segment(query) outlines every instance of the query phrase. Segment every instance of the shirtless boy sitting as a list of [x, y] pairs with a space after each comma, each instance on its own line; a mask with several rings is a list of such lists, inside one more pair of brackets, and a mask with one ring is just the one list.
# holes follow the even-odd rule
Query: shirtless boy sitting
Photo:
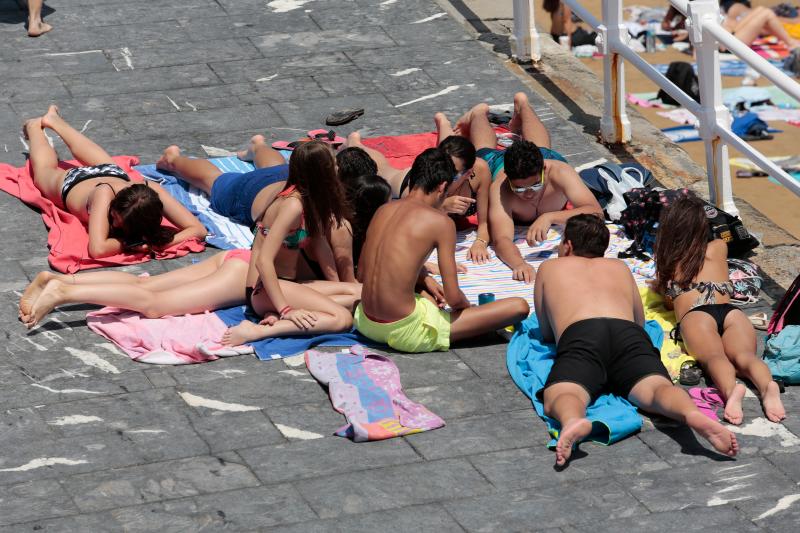
[[[410, 192], [405, 198], [383, 205], [375, 214], [370, 224], [359, 261], [358, 276], [363, 285], [361, 302], [355, 312], [354, 323], [359, 332], [374, 341], [386, 343], [400, 352], [426, 352], [449, 349], [450, 343], [499, 329], [523, 320], [529, 313], [529, 306], [523, 298], [510, 298], [473, 308], [458, 286], [455, 257], [456, 234], [454, 222], [440, 209], [449, 185], [456, 174], [451, 158], [437, 148], [431, 148], [419, 154], [409, 172]], [[439, 270], [443, 280], [443, 287], [437, 284], [423, 266], [433, 249], [437, 250]], [[449, 313], [441, 309], [446, 303], [453, 310]], [[420, 295], [421, 290], [429, 293], [431, 298]]]
[[593, 425], [586, 417], [587, 406], [602, 393], [609, 392], [625, 398], [644, 411], [659, 414], [685, 423], [711, 443], [718, 452], [733, 457], [739, 451], [735, 436], [719, 423], [703, 415], [683, 389], [673, 386], [656, 350], [643, 328], [644, 311], [636, 284], [627, 266], [621, 261], [602, 257], [609, 242], [609, 233], [601, 218], [585, 214], [569, 218], [558, 250], [559, 258], [544, 262], [540, 267], [534, 290], [536, 314], [544, 342], [557, 342], [557, 356], [544, 387], [536, 394], [543, 399], [545, 414], [560, 421], [561, 429], [556, 449], [556, 465], [565, 465], [575, 445], [590, 434]]
[[[584, 213], [602, 214], [602, 210], [594, 196], [562, 155], [552, 149], [548, 132], [531, 107], [525, 94], [521, 92], [514, 95], [514, 114], [509, 124], [511, 131], [522, 137], [505, 150], [497, 149], [497, 137], [488, 117], [489, 106], [484, 103], [475, 106], [456, 123], [456, 132], [469, 138], [477, 150], [477, 155], [488, 162], [493, 178], [489, 199], [489, 225], [492, 244], [499, 258], [513, 270], [513, 279], [530, 283], [535, 277], [534, 268], [524, 260], [514, 242], [514, 223], [531, 224], [526, 236], [529, 245], [545, 240], [551, 225], [563, 224], [572, 216]], [[563, 210], [569, 203], [573, 209]]]

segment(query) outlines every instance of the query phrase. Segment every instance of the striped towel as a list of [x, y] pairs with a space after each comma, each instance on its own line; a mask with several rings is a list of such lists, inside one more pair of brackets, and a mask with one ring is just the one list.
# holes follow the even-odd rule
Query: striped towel
[[[206, 239], [207, 243], [220, 249], [251, 248], [253, 239], [253, 235], [249, 228], [220, 215], [211, 209], [208, 196], [202, 191], [175, 176], [156, 169], [154, 165], [141, 165], [134, 168], [148, 179], [159, 183], [174, 197], [189, 210], [205, 225], [209, 232]], [[251, 163], [243, 161], [234, 156], [208, 159], [223, 172], [239, 172], [243, 173], [252, 171], [254, 167]], [[289, 152], [281, 151], [286, 159]]]
[[[512, 279], [511, 270], [492, 253], [490, 261], [482, 265], [466, 261], [466, 254], [477, 235], [475, 230], [459, 232], [456, 249], [456, 260], [468, 267], [468, 273], [458, 274], [459, 286], [471, 303], [477, 304], [479, 293], [494, 292], [496, 299], [519, 297], [525, 298], [533, 310], [533, 286]], [[518, 226], [515, 233], [515, 243], [521, 251], [522, 257], [536, 268], [547, 258], [557, 257], [557, 247], [561, 238], [561, 230], [551, 229], [545, 241], [533, 247], [528, 246], [525, 239], [528, 226]], [[654, 278], [655, 271], [653, 261], [647, 262], [635, 259], [624, 259], [639, 286], [645, 286], [646, 281]], [[627, 249], [633, 241], [626, 237], [621, 226], [611, 224], [607, 226], [611, 233], [610, 245], [606, 252], [606, 257], [617, 257], [618, 253]], [[428, 261], [437, 262], [435, 250]], [[436, 280], [441, 283], [441, 277], [435, 276]]]

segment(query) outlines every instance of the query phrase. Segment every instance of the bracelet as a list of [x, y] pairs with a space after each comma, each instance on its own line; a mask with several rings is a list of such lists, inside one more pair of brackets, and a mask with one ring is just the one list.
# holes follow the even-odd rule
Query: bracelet
[[477, 236], [475, 240], [484, 243], [484, 245], [488, 246], [489, 244], [490, 243], [486, 240], [482, 238], [478, 237]]
[[292, 311], [292, 307], [289, 305], [287, 305], [279, 311], [279, 319], [283, 319], [286, 314], [291, 311]]

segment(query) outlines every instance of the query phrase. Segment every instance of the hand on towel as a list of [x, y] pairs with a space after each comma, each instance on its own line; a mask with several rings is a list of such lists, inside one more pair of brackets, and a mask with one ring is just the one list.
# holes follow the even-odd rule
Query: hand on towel
[[490, 256], [487, 244], [482, 240], [475, 239], [475, 241], [467, 252], [466, 257], [467, 259], [472, 261], [477, 264], [484, 264], [490, 260]]
[[512, 279], [519, 281], [523, 281], [529, 284], [534, 281], [536, 276], [536, 272], [533, 266], [528, 263], [524, 261], [512, 269]]
[[471, 205], [475, 203], [476, 200], [468, 197], [460, 196], [450, 196], [443, 201], [443, 208], [446, 213], [451, 214], [463, 215]]
[[552, 223], [548, 213], [544, 213], [538, 217], [530, 227], [527, 233], [526, 239], [529, 246], [534, 246], [537, 244], [542, 242], [547, 239], [547, 235]]

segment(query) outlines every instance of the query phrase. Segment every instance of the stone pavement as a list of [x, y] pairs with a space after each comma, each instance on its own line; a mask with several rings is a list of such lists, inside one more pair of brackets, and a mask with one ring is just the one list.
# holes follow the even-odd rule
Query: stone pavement
[[[648, 421], [643, 432], [611, 447], [584, 444], [568, 470], [555, 472], [544, 426], [505, 371], [505, 344], [493, 338], [438, 354], [394, 355], [409, 397], [428, 406], [448, 422], [442, 430], [382, 442], [358, 444], [330, 435], [343, 421], [297, 358], [268, 363], [243, 356], [189, 367], [153, 367], [135, 363], [86, 329], [84, 305], [64, 308], [29, 336], [15, 318], [19, 292], [46, 263], [45, 232], [38, 215], [8, 195], [0, 195], [0, 218], [4, 232], [0, 278], [0, 318], [5, 336], [5, 354], [0, 363], [0, 531], [210, 530], [355, 531], [367, 530], [460, 531], [702, 530], [707, 529], [796, 531], [799, 519], [800, 423], [795, 415], [777, 432], [764, 428], [756, 399], [747, 398], [740, 459], [731, 462], [706, 451], [686, 429], [662, 420]], [[65, 117], [116, 154], [134, 154], [151, 163], [166, 145], [176, 142], [192, 155], [206, 156], [203, 146], [235, 150], [256, 132], [287, 140], [319, 126], [330, 111], [355, 104], [366, 108], [366, 116], [337, 131], [343, 134], [359, 128], [365, 135], [406, 133], [432, 129], [432, 112], [442, 110], [454, 117], [479, 100], [502, 104], [527, 86], [454, 18], [446, 5], [424, 0], [289, 1], [243, 0], [50, 0], [45, 14], [55, 31], [36, 40], [27, 38], [20, 23], [25, 17], [13, 0], [0, 0], [0, 160], [18, 165], [25, 162], [19, 124], [57, 101]], [[534, 93], [530, 99], [552, 133], [555, 147], [577, 165], [608, 155]], [[129, 268], [133, 272], [161, 272], [191, 263], [187, 258]], [[792, 389], [784, 397], [790, 414], [800, 412], [800, 395]], [[197, 397], [223, 402], [212, 409], [198, 404]]]

